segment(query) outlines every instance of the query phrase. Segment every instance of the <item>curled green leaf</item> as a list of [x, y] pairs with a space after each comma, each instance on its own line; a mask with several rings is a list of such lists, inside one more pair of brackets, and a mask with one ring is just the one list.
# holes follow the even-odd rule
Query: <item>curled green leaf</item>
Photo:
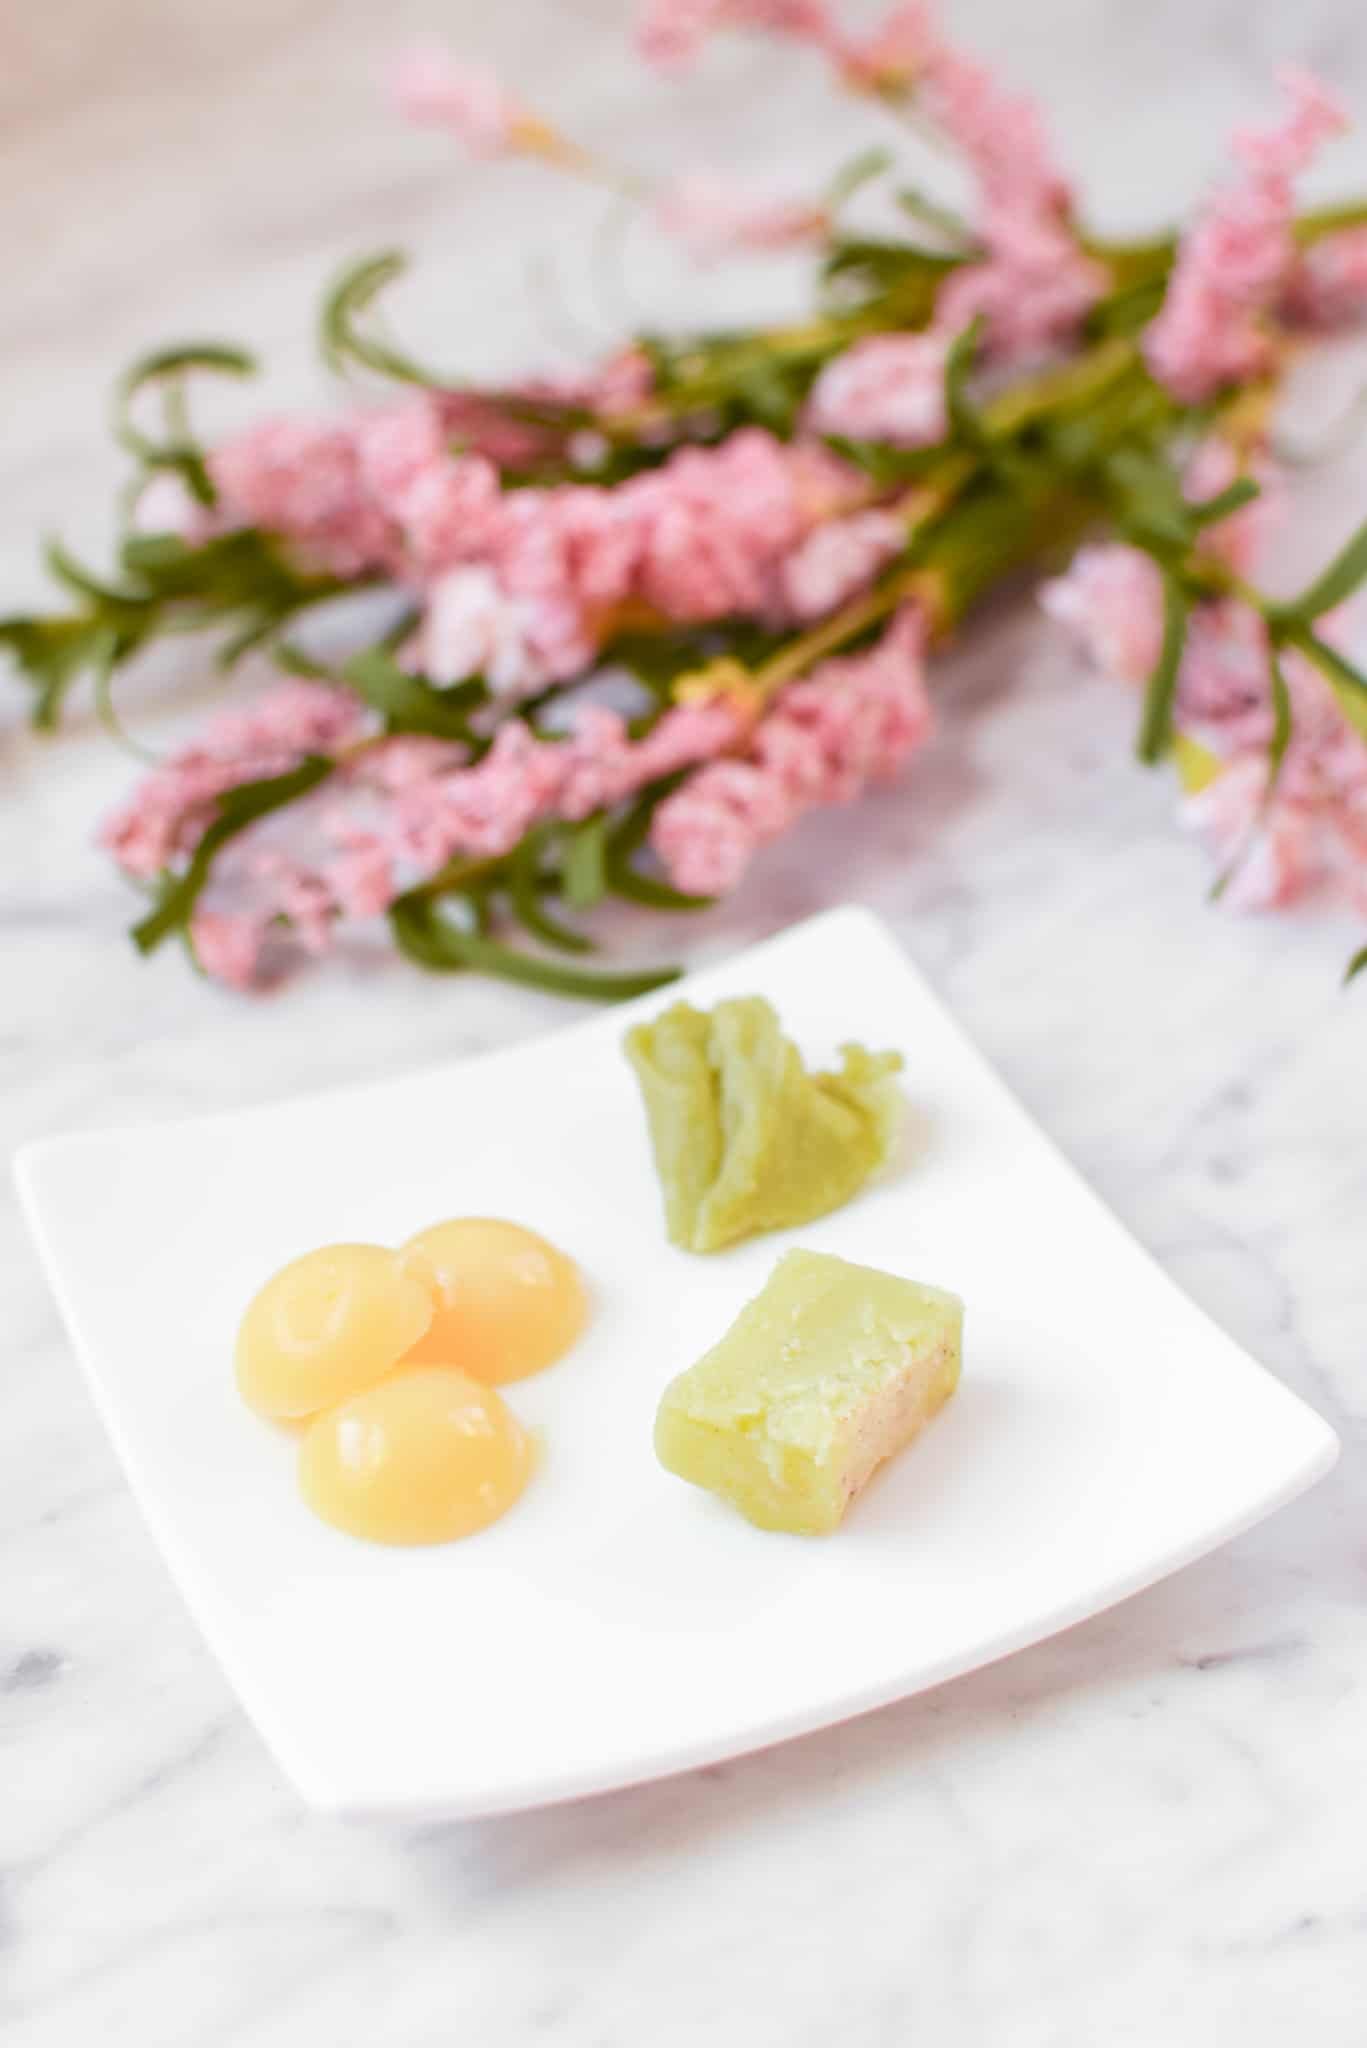
[[1188, 501], [1191, 520], [1195, 527], [1204, 528], [1218, 523], [1231, 516], [1259, 497], [1261, 487], [1252, 477], [1238, 477], [1222, 490], [1211, 497], [1193, 504]]
[[672, 966], [624, 972], [601, 972], [535, 957], [454, 925], [431, 901], [411, 896], [398, 899], [389, 912], [396, 943], [406, 956], [433, 972], [475, 971], [547, 991], [588, 1000], [615, 1002], [648, 993], [677, 978], [680, 970]]
[[604, 860], [606, 885], [615, 896], [648, 908], [670, 912], [693, 912], [711, 908], [715, 898], [686, 893], [651, 875], [641, 873], [634, 865], [634, 858], [648, 836], [651, 819], [660, 802], [685, 779], [686, 770], [665, 779], [637, 799], [614, 828], [607, 842]]
[[952, 436], [972, 447], [983, 446], [988, 437], [983, 421], [968, 399], [966, 386], [985, 327], [985, 320], [979, 315], [954, 337], [946, 356], [944, 375], [946, 414]]
[[183, 377], [199, 371], [242, 378], [256, 373], [255, 357], [231, 344], [189, 343], [157, 351], [138, 359], [117, 381], [113, 397], [113, 426], [116, 439], [147, 468], [176, 470], [184, 476], [187, 486], [202, 503], [212, 504], [215, 493], [204, 463], [202, 450], [184, 430], [183, 413], [178, 407], [174, 414], [177, 430], [168, 440], [158, 441], [146, 434], [134, 418], [134, 402], [148, 386], [161, 385], [180, 392]]
[[1277, 611], [1279, 617], [1290, 618], [1309, 624], [1347, 600], [1367, 579], [1367, 522], [1364, 522], [1340, 552], [1299, 597]]
[[325, 296], [319, 318], [319, 345], [325, 361], [334, 372], [342, 374], [355, 363], [393, 380], [431, 387], [449, 382], [360, 324], [375, 312], [377, 299], [407, 269], [407, 257], [399, 250], [388, 250], [356, 262], [341, 273]]
[[832, 214], [845, 205], [856, 192], [891, 169], [895, 160], [892, 150], [882, 146], [876, 146], [859, 152], [847, 161], [834, 175], [827, 186], [825, 203]]
[[1282, 627], [1280, 638], [1304, 655], [1320, 672], [1332, 689], [1345, 716], [1363, 737], [1367, 739], [1367, 676], [1345, 657], [1341, 652], [1304, 625]]
[[599, 812], [572, 828], [566, 836], [562, 867], [562, 886], [566, 900], [576, 909], [588, 909], [602, 901], [607, 892], [606, 854], [609, 823], [606, 813]]
[[1293, 730], [1293, 705], [1285, 673], [1277, 650], [1274, 646], [1269, 648], [1269, 676], [1273, 710], [1273, 728], [1268, 747], [1268, 776], [1264, 797], [1264, 807], [1270, 802], [1275, 792]]
[[593, 950], [592, 942], [584, 935], [556, 919], [545, 909], [542, 899], [545, 887], [541, 863], [548, 836], [542, 829], [527, 834], [508, 861], [508, 890], [510, 907], [518, 920], [531, 935], [554, 950], [582, 954]]
[[1143, 710], [1136, 745], [1138, 757], [1149, 765], [1157, 762], [1170, 746], [1173, 734], [1173, 708], [1189, 613], [1188, 599], [1179, 580], [1168, 571], [1163, 576], [1164, 600], [1164, 626], [1159, 656], [1146, 688]]

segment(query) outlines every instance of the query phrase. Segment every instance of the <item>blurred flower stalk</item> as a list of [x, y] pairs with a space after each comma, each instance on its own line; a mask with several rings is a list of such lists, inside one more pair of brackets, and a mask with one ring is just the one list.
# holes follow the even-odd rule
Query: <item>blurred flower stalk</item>
[[[348, 923], [386, 918], [400, 951], [431, 969], [484, 971], [604, 999], [656, 986], [672, 969], [599, 970], [581, 916], [611, 894], [674, 913], [736, 888], [756, 857], [808, 812], [896, 776], [933, 729], [926, 660], [982, 594], [1021, 567], [1052, 569], [1042, 600], [1099, 664], [1137, 688], [1139, 757], [1176, 763], [1185, 815], [1212, 847], [1226, 900], [1252, 908], [1333, 897], [1367, 917], [1367, 679], [1345, 653], [1335, 619], [1367, 577], [1367, 525], [1294, 600], [1267, 596], [1256, 576], [1278, 506], [1271, 412], [1288, 361], [1318, 335], [1367, 319], [1367, 203], [1298, 215], [1294, 183], [1344, 116], [1313, 77], [1287, 71], [1280, 118], [1234, 136], [1229, 165], [1184, 234], [1120, 245], [1089, 234], [1035, 109], [946, 42], [924, 7], [900, 6], [867, 34], [847, 33], [819, 0], [652, 0], [639, 29], [645, 60], [680, 72], [724, 29], [783, 39], [886, 114], [929, 125], [970, 170], [976, 199], [965, 219], [899, 182], [895, 152], [875, 147], [814, 194], [761, 192], [701, 169], [656, 186], [601, 162], [484, 70], [425, 47], [401, 61], [392, 86], [405, 114], [450, 133], [474, 157], [526, 154], [640, 209], [699, 260], [806, 246], [820, 267], [812, 317], [754, 330], [638, 337], [586, 372], [481, 389], [438, 378], [386, 334], [378, 303], [403, 261], [389, 252], [352, 267], [326, 297], [320, 341], [349, 401], [319, 418], [267, 418], [208, 448], [192, 433], [185, 391], [195, 375], [249, 375], [249, 356], [222, 345], [169, 349], [135, 366], [118, 388], [117, 429], [136, 466], [117, 572], [105, 578], [49, 547], [69, 608], [0, 622], [0, 639], [32, 686], [35, 722], [51, 728], [82, 680], [113, 729], [112, 678], [161, 635], [198, 631], [225, 665], [264, 649], [282, 678], [147, 774], [102, 833], [116, 862], [150, 897], [134, 936], [144, 951], [179, 935], [202, 970], [237, 988], [257, 986], [330, 947]], [[359, 589], [388, 592], [383, 637], [324, 664], [311, 627]], [[882, 182], [903, 226], [881, 237], [851, 225], [851, 201]]]

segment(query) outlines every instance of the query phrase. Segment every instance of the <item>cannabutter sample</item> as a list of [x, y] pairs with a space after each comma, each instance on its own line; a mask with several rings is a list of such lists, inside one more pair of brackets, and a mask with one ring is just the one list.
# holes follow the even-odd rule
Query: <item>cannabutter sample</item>
[[899, 1054], [844, 1045], [840, 1071], [809, 1073], [766, 999], [751, 997], [722, 1001], [708, 1014], [681, 1001], [628, 1033], [624, 1044], [641, 1086], [671, 1241], [694, 1252], [714, 1252], [753, 1234], [800, 1225], [842, 1206], [891, 1155], [900, 1121]]
[[743, 1310], [714, 1348], [668, 1386], [654, 1426], [656, 1454], [668, 1471], [725, 1499], [760, 1528], [806, 1534], [825, 1534], [839, 1526], [847, 1507], [881, 1464], [904, 1448], [953, 1393], [960, 1375], [963, 1307], [954, 1294], [824, 1254], [794, 1249], [780, 1260], [764, 1289]]

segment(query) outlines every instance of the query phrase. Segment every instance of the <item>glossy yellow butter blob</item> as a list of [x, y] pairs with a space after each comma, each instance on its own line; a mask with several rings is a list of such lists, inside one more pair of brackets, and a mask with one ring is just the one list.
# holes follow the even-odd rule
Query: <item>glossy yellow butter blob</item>
[[400, 1252], [407, 1271], [426, 1280], [435, 1297], [435, 1312], [429, 1327], [404, 1360], [455, 1366], [488, 1383], [499, 1384], [524, 1378], [553, 1363], [576, 1341], [587, 1317], [587, 1295], [575, 1263], [540, 1235], [511, 1222], [485, 1218], [463, 1218], [433, 1225], [409, 1239]]
[[306, 1254], [278, 1271], [252, 1300], [239, 1329], [235, 1359], [237, 1382], [244, 1401], [259, 1415], [280, 1420], [299, 1419], [374, 1384], [392, 1369], [429, 1326], [433, 1313], [432, 1293], [403, 1264], [396, 1252], [370, 1244], [337, 1244]]
[[304, 1500], [323, 1520], [352, 1535], [392, 1545], [436, 1544], [460, 1539], [492, 1523], [518, 1500], [533, 1464], [528, 1438], [495, 1391], [460, 1371], [428, 1366], [401, 1370], [312, 1420], [301, 1442], [299, 1476]]

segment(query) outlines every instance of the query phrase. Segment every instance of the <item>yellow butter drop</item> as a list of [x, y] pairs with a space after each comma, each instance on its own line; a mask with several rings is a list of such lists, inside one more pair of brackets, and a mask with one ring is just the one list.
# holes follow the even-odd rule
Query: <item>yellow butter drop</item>
[[580, 1334], [587, 1316], [587, 1294], [575, 1263], [545, 1238], [512, 1222], [491, 1218], [461, 1218], [432, 1225], [409, 1239], [400, 1252], [407, 1273], [429, 1286], [435, 1309], [429, 1327], [409, 1352], [407, 1362], [455, 1366], [492, 1385], [518, 1380], [544, 1369], [567, 1351]]
[[904, 1448], [956, 1389], [961, 1365], [962, 1303], [951, 1293], [823, 1254], [797, 1249], [780, 1260], [763, 1291], [746, 1306], [716, 1346], [667, 1388], [659, 1407], [654, 1438], [660, 1462], [672, 1473], [719, 1495], [761, 1528], [816, 1535], [837, 1528], [850, 1502], [881, 1464]]
[[281, 1420], [302, 1418], [383, 1378], [420, 1337], [434, 1316], [430, 1291], [404, 1269], [398, 1255], [385, 1247], [363, 1243], [329, 1245], [298, 1258], [277, 1272], [253, 1299], [240, 1325], [235, 1352], [236, 1377], [244, 1402], [260, 1415]]
[[494, 1390], [461, 1372], [434, 1367], [406, 1368], [313, 1419], [300, 1445], [299, 1479], [304, 1501], [325, 1521], [354, 1536], [390, 1545], [438, 1544], [464, 1538], [501, 1517], [521, 1495], [533, 1464], [529, 1440]]
[[844, 1046], [840, 1071], [809, 1073], [765, 998], [725, 1000], [707, 1014], [681, 1002], [628, 1033], [624, 1044], [641, 1086], [671, 1241], [695, 1252], [713, 1252], [756, 1233], [800, 1225], [843, 1205], [892, 1154], [903, 1100], [895, 1076], [902, 1064], [900, 1055]]

